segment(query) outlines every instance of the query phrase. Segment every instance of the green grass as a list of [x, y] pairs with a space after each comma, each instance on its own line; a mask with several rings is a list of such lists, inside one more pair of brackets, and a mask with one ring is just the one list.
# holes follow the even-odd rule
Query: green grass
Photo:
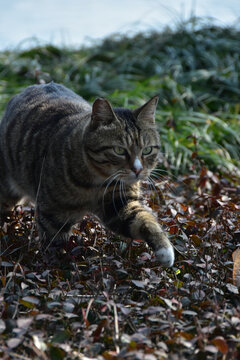
[[160, 97], [157, 118], [162, 139], [162, 150], [165, 156], [164, 167], [175, 172], [186, 172], [198, 163], [205, 163], [209, 168], [225, 172], [239, 172], [240, 112], [240, 88], [239, 84], [240, 62], [240, 30], [235, 27], [224, 28], [209, 24], [203, 19], [192, 19], [188, 22], [183, 23], [175, 30], [167, 29], [161, 32], [155, 32], [146, 34], [140, 33], [132, 37], [116, 35], [86, 48], [82, 46], [80, 50], [60, 49], [53, 46], [37, 46], [28, 50], [8, 51], [0, 53], [0, 111], [2, 113], [8, 99], [28, 85], [38, 82], [52, 80], [65, 84], [90, 101], [99, 96], [108, 97], [115, 106], [138, 106], [157, 93]]

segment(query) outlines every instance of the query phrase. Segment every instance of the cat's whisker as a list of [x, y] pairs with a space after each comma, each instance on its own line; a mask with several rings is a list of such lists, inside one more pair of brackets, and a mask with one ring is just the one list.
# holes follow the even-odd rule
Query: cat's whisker
[[153, 174], [160, 177], [161, 178], [165, 179], [167, 176], [167, 174], [162, 174], [162, 172], [161, 172], [156, 169], [155, 169], [151, 171], [151, 174]]
[[102, 183], [101, 187], [104, 186], [104, 185], [110, 178], [115, 176], [116, 174], [120, 175], [122, 172], [123, 171], [119, 170], [117, 171], [109, 176], [109, 177], [105, 179], [106, 180]]
[[156, 189], [154, 180], [150, 177], [149, 178], [150, 184], [154, 192], [157, 192], [157, 189]]
[[104, 210], [104, 201], [106, 193], [109, 187], [113, 182], [113, 181], [117, 179], [120, 174], [120, 171], [117, 171], [108, 178], [109, 179], [108, 183], [107, 183], [103, 193], [102, 202], [103, 212]]
[[125, 183], [122, 179], [121, 182], [120, 191], [120, 195], [123, 206], [127, 203], [127, 198], [125, 188]]
[[126, 190], [126, 185], [124, 181], [123, 184], [123, 191], [124, 197], [127, 203], [128, 199], [128, 198]]
[[104, 203], [104, 198], [109, 187], [112, 183], [118, 176], [118, 175], [113, 174], [115, 175], [111, 177], [106, 185], [104, 189], [103, 196], [103, 201]]
[[[153, 186], [155, 187], [157, 194], [158, 194], [159, 190], [161, 194], [164, 195], [162, 190], [158, 185], [156, 190], [156, 185]], [[167, 185], [166, 183], [167, 188], [171, 190], [172, 191], [173, 191], [168, 183]], [[151, 179], [154, 183], [154, 184], [157, 182], [153, 179]], [[160, 198], [159, 195], [158, 196], [160, 202]]]
[[149, 176], [147, 180], [148, 180], [147, 183], [150, 190], [150, 191], [154, 191], [155, 190], [153, 186], [153, 181], [150, 176]]
[[179, 177], [178, 177], [175, 175], [171, 173], [169, 173], [169, 171], [162, 169], [156, 168], [152, 170], [151, 173], [160, 174], [158, 175], [163, 176], [167, 178], [170, 178], [179, 182]]
[[154, 173], [156, 172], [151, 172], [151, 176], [154, 180], [155, 184], [157, 182], [163, 182], [168, 180], [168, 179], [167, 177], [160, 174]]
[[[154, 179], [152, 179], [155, 183], [160, 182], [164, 182], [165, 180], [165, 184], [168, 189], [174, 194], [176, 194], [176, 192], [174, 186], [169, 184], [170, 183], [166, 181], [168, 180], [166, 177], [164, 178], [153, 173], [151, 173], [151, 177]], [[158, 187], [159, 189], [159, 186]]]
[[157, 168], [156, 168], [151, 171], [154, 171], [161, 172], [162, 173], [169, 174], [169, 171], [163, 169]]
[[123, 194], [123, 182], [121, 178], [120, 181], [119, 191], [121, 202], [124, 207], [125, 203], [122, 196]]
[[166, 177], [162, 176], [163, 175], [156, 174], [152, 172], [151, 172], [150, 176], [154, 178], [156, 183], [156, 181], [162, 181], [166, 180]]
[[[156, 189], [154, 180], [150, 177], [152, 176], [149, 176], [148, 179], [150, 187], [152, 191], [158, 199], [158, 203], [160, 203], [160, 200], [157, 189]], [[154, 200], [153, 201], [154, 203]]]
[[123, 182], [123, 193], [125, 201], [128, 202], [128, 198], [126, 188], [126, 184], [127, 183]]
[[121, 179], [117, 179], [113, 188], [112, 194], [112, 198], [114, 209], [117, 215], [118, 213], [118, 211], [116, 207], [115, 200], [114, 195], [115, 197], [115, 190], [117, 185], [120, 180]]
[[152, 186], [152, 184], [149, 178], [147, 178], [147, 190], [150, 195], [154, 190]]
[[163, 181], [167, 181], [166, 186], [173, 194], [177, 195], [176, 188], [175, 190], [176, 185], [175, 184], [171, 185], [168, 183], [172, 180], [171, 179], [177, 183], [177, 186], [179, 186], [179, 185], [186, 189], [187, 184], [183, 182], [185, 181], [180, 180], [180, 178], [172, 174], [168, 176], [165, 176], [161, 174], [162, 171], [166, 172], [165, 170], [159, 169], [154, 169], [153, 171], [152, 169], [151, 175], [157, 179], [159, 178], [159, 179]]

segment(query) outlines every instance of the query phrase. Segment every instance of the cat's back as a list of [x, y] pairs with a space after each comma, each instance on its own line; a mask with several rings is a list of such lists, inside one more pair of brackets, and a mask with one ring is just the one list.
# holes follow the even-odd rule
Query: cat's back
[[28, 87], [22, 92], [11, 99], [8, 104], [2, 121], [0, 126], [3, 129], [9, 125], [14, 128], [14, 121], [18, 130], [22, 122], [25, 126], [29, 126], [33, 121], [42, 122], [46, 118], [51, 122], [51, 118], [55, 122], [61, 118], [69, 116], [77, 113], [83, 116], [85, 112], [91, 111], [91, 107], [86, 101], [71, 90], [62, 85], [52, 82], [48, 84], [34, 85]]
[[8, 170], [8, 178], [15, 179], [22, 188], [26, 187], [25, 193], [33, 195], [32, 185], [36, 186], [41, 170], [41, 165], [46, 153], [51, 154], [60, 154], [63, 148], [63, 144], [68, 142], [69, 136], [77, 127], [80, 135], [90, 116], [91, 107], [85, 100], [70, 90], [61, 85], [52, 82], [45, 85], [34, 85], [27, 88], [21, 93], [13, 97], [9, 102], [2, 120], [0, 124], [0, 167], [6, 174]]

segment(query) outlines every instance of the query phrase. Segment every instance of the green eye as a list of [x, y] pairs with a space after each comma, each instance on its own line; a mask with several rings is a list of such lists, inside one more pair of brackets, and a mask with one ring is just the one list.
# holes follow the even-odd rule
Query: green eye
[[144, 148], [142, 152], [143, 155], [149, 155], [152, 151], [152, 147], [150, 146], [145, 148]]
[[116, 154], [121, 155], [125, 155], [126, 154], [126, 150], [124, 148], [117, 146], [113, 148]]

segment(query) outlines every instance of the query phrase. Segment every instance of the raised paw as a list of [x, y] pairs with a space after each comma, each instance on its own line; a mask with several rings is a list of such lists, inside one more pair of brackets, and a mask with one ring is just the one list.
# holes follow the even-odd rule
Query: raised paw
[[174, 254], [174, 250], [171, 244], [167, 247], [163, 247], [156, 251], [155, 254], [157, 261], [158, 261], [165, 267], [169, 267], [173, 266], [175, 257]]

